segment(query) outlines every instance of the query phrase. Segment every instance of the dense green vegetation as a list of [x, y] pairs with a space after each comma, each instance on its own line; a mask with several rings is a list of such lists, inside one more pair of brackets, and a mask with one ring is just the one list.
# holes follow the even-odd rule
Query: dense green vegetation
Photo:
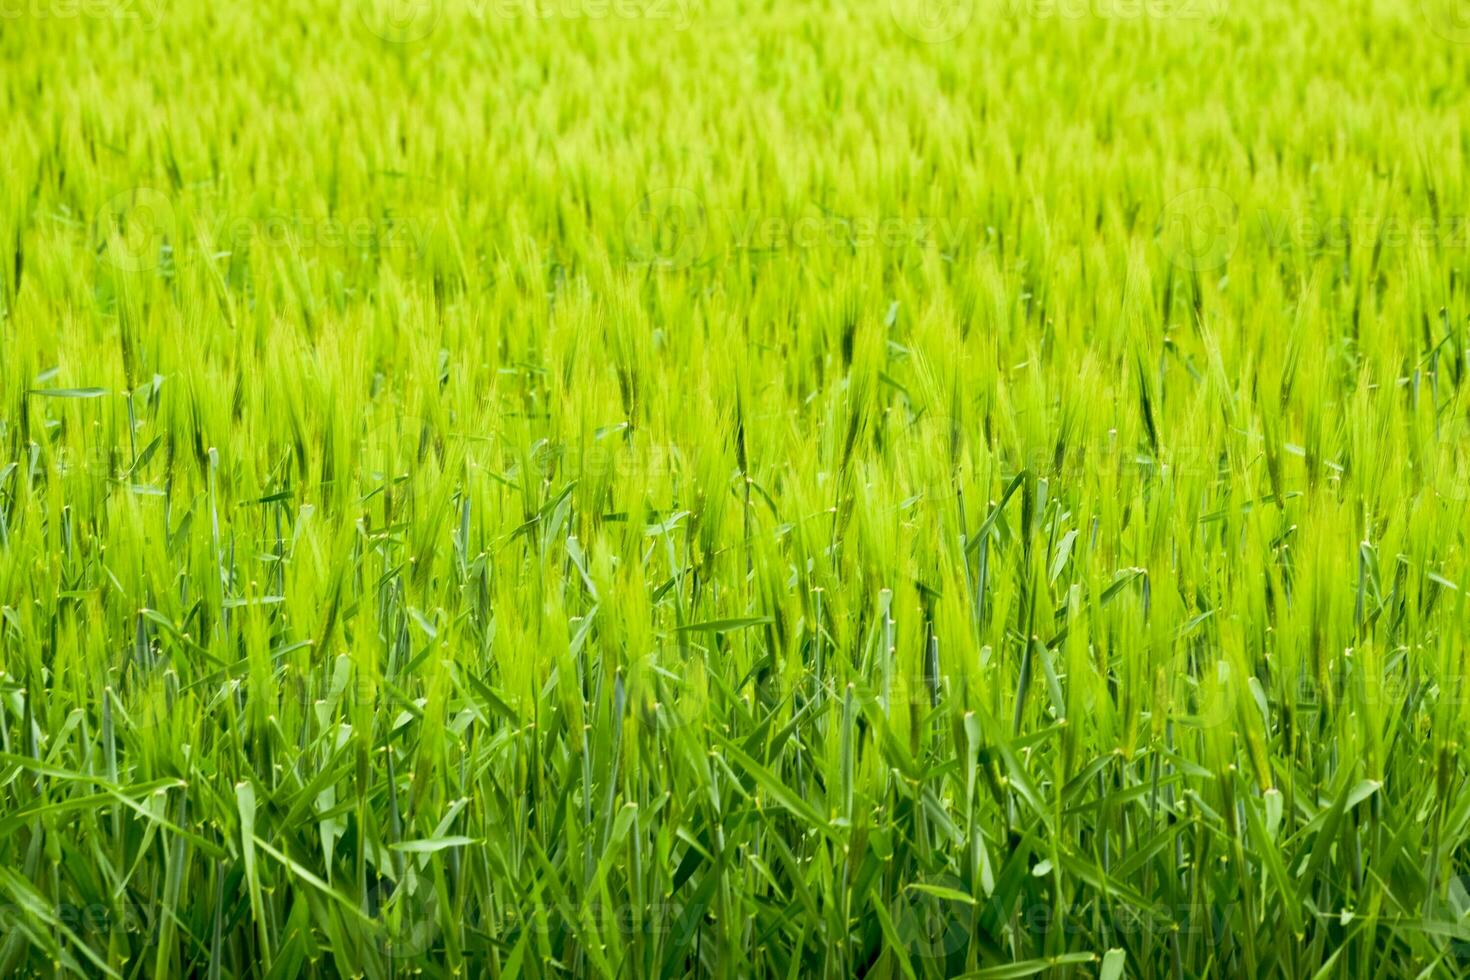
[[937, 977], [1458, 976], [1470, 963], [1470, 793], [1466, 792], [1470, 465], [1469, 20], [1452, 0], [1382, 0], [1357, 8], [1248, 0], [872, 0], [763, 4], [721, 0], [462, 0], [343, 8], [314, 1], [29, 0], [0, 7], [0, 786], [0, 975]]

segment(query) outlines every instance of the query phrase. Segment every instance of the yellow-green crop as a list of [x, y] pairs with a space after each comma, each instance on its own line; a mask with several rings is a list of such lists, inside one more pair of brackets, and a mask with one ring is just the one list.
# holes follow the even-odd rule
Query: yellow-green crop
[[1452, 977], [1470, 969], [1470, 812], [1466, 741], [1470, 565], [1470, 10], [1462, 0], [1372, 0], [1356, 5], [1257, 0], [375, 0], [351, 7], [312, 0], [0, 0], [0, 976], [517, 977]]

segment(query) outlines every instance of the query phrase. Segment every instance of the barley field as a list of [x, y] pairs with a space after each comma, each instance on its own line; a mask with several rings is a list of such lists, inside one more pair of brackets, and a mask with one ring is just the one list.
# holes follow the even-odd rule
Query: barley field
[[1308, 978], [1457, 977], [1470, 971], [1470, 294], [1470, 7], [1462, 0], [790, 0], [267, 0], [0, 0], [0, 977], [231, 977]]

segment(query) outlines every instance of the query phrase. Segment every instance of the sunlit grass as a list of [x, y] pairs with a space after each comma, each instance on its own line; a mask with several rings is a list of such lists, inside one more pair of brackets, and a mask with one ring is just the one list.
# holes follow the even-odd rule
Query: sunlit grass
[[231, 4], [30, 0], [0, 12], [0, 975], [940, 977], [1457, 976], [1470, 961], [1470, 795], [1465, 792], [1470, 419], [1468, 25], [1451, 4], [1385, 0], [1357, 9], [1252, 0], [750, 4], [729, 0]]

